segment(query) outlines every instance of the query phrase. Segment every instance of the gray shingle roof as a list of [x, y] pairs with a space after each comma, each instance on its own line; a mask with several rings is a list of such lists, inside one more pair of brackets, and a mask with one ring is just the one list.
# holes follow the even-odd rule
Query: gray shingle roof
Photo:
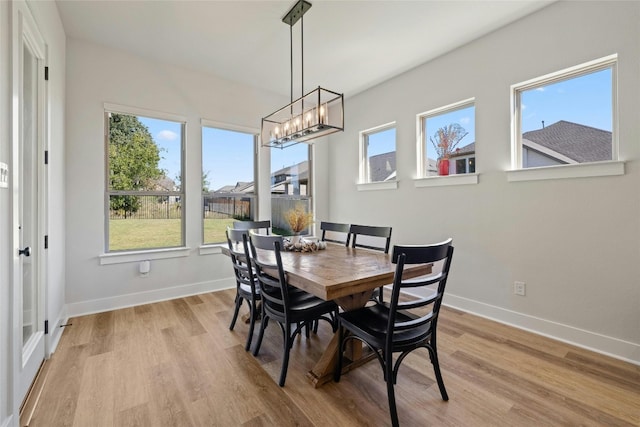
[[463, 147], [459, 148], [454, 151], [450, 157], [453, 158], [459, 156], [468, 155], [474, 153], [475, 153], [475, 142], [473, 142]]
[[369, 166], [371, 182], [375, 182], [384, 181], [389, 178], [392, 173], [396, 171], [396, 155], [395, 150], [391, 152], [385, 153], [369, 157]]
[[611, 160], [612, 136], [611, 132], [579, 124], [562, 120], [542, 129], [527, 132], [523, 133], [522, 137], [566, 156], [574, 160], [579, 163], [598, 161]]

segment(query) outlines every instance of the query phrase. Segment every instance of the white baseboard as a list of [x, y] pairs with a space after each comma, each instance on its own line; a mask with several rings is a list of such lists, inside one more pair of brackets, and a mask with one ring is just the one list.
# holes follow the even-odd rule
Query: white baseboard
[[443, 301], [444, 305], [521, 329], [583, 348], [640, 366], [640, 345], [630, 342], [588, 331], [563, 324], [524, 314], [450, 294], [446, 294]]
[[56, 349], [63, 332], [63, 328], [59, 326], [66, 324], [68, 319], [66, 315], [66, 306], [63, 306], [61, 310], [58, 314], [55, 319], [49, 319], [49, 333], [46, 337], [46, 352], [45, 357], [48, 358], [54, 353]]
[[154, 290], [99, 299], [66, 304], [66, 308], [67, 318], [77, 316], [91, 314], [129, 307], [194, 295], [220, 290], [232, 288], [236, 286], [235, 282], [233, 278], [222, 279]]

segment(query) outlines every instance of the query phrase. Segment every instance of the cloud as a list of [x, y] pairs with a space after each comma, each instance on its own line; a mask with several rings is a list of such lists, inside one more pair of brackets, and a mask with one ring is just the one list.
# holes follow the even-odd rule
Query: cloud
[[521, 110], [525, 110], [527, 108], [525, 104], [521, 104]]
[[459, 121], [460, 124], [462, 125], [469, 124], [470, 122], [470, 118], [468, 117], [462, 117]]
[[535, 89], [536, 91], [543, 92], [546, 90], [544, 86], [540, 87], [539, 87]]
[[168, 130], [161, 130], [157, 135], [158, 139], [163, 140], [172, 141], [177, 139], [178, 138], [178, 134], [172, 131]]

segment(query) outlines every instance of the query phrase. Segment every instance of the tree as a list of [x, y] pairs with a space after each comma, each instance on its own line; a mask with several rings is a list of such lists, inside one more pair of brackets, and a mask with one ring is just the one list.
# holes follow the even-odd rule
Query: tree
[[444, 159], [448, 158], [456, 148], [458, 144], [468, 133], [462, 126], [456, 123], [454, 123], [437, 130], [433, 136], [429, 138], [436, 151], [437, 159]]
[[[153, 140], [148, 128], [139, 121], [137, 117], [123, 114], [111, 113], [109, 119], [109, 185], [111, 190], [140, 191], [147, 190], [154, 190], [154, 184], [165, 175], [158, 166], [160, 159], [160, 149]], [[140, 205], [139, 197], [128, 195], [126, 196], [112, 196], [110, 200], [110, 209], [124, 211], [126, 217], [127, 213], [136, 212]]]

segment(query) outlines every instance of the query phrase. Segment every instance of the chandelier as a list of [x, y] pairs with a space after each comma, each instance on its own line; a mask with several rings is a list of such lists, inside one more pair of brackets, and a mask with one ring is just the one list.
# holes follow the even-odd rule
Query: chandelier
[[[271, 147], [284, 148], [302, 142], [308, 143], [312, 140], [344, 129], [344, 104], [343, 95], [323, 88], [319, 86], [315, 89], [305, 94], [304, 89], [304, 40], [303, 35], [304, 29], [303, 16], [311, 7], [311, 3], [304, 0], [298, 0], [281, 20], [290, 27], [291, 85], [290, 103], [262, 119], [261, 132], [262, 145]], [[301, 97], [293, 100], [293, 27], [299, 20], [301, 24]]]

